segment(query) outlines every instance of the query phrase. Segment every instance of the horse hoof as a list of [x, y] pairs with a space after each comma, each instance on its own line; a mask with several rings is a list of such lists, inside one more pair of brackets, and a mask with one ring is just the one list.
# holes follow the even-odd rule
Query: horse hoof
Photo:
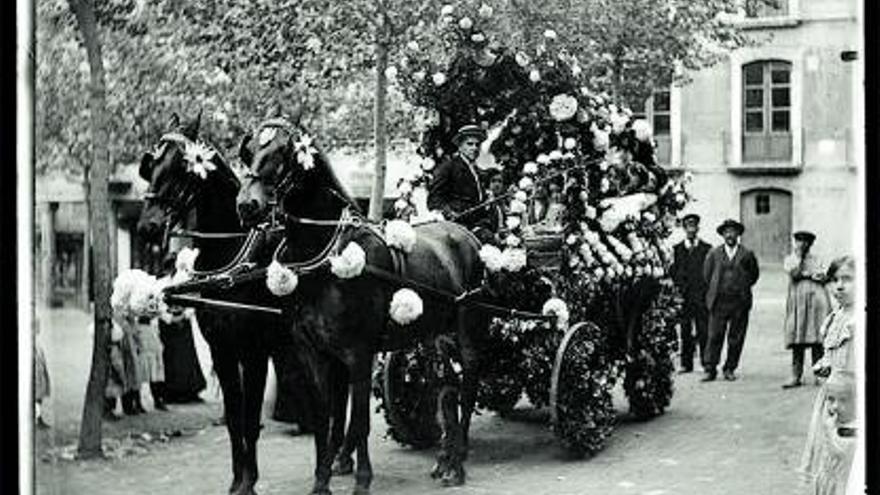
[[242, 481], [241, 479], [234, 479], [230, 485], [228, 491], [229, 494], [236, 494], [238, 491], [241, 485]]
[[353, 495], [370, 495], [370, 489], [367, 487], [360, 486], [356, 485], [353, 490]]
[[354, 463], [350, 458], [344, 457], [340, 457], [335, 459], [331, 469], [333, 475], [349, 475], [353, 473], [354, 469]]
[[443, 476], [444, 470], [445, 470], [443, 465], [439, 462], [438, 462], [434, 464], [430, 473], [430, 477], [433, 479], [437, 479]]
[[465, 475], [463, 469], [450, 469], [444, 473], [441, 479], [441, 485], [444, 487], [449, 487], [460, 486], [464, 485], [465, 481]]
[[311, 492], [310, 491], [310, 495], [332, 495], [332, 493], [328, 486], [314, 486]]

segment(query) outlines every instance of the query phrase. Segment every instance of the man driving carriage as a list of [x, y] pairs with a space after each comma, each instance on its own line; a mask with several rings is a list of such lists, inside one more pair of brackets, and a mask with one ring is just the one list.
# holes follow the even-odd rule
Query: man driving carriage
[[464, 225], [473, 231], [482, 242], [491, 239], [494, 233], [492, 220], [488, 214], [488, 207], [472, 211], [472, 209], [487, 199], [481, 183], [480, 173], [475, 164], [480, 151], [480, 145], [487, 137], [486, 132], [479, 126], [470, 124], [460, 128], [452, 138], [452, 142], [457, 148], [457, 152], [442, 162], [436, 169], [428, 189], [427, 205], [429, 209], [439, 211], [445, 219]]

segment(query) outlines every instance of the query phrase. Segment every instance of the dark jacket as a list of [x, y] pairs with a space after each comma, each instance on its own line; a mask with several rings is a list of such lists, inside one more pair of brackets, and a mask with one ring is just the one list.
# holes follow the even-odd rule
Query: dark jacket
[[720, 288], [722, 271], [726, 263], [731, 265], [732, 274], [740, 289], [736, 295], [740, 298], [747, 309], [751, 309], [752, 303], [752, 295], [751, 288], [757, 281], [759, 277], [759, 269], [757, 259], [751, 251], [740, 245], [733, 259], [729, 261], [723, 244], [711, 249], [706, 257], [703, 269], [704, 278], [708, 281], [708, 289], [706, 295], [707, 308], [711, 311], [716, 300], [722, 288]]
[[479, 176], [474, 177], [474, 173], [478, 173], [475, 167], [473, 173], [465, 162], [459, 155], [455, 154], [437, 166], [428, 190], [427, 205], [430, 210], [439, 210], [447, 220], [452, 220], [472, 228], [479, 224], [486, 223], [488, 219], [487, 210], [480, 211], [455, 219], [457, 214], [477, 205], [486, 198], [479, 183]]
[[701, 239], [697, 239], [694, 247], [688, 250], [684, 240], [674, 246], [674, 262], [671, 269], [672, 276], [683, 297], [689, 302], [704, 303], [708, 284], [703, 275], [703, 266], [707, 255], [711, 248], [709, 244]]

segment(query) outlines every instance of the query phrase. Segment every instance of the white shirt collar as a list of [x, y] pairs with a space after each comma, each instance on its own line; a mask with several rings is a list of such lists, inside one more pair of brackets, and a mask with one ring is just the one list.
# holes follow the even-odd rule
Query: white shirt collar
[[733, 259], [737, 253], [739, 247], [739, 243], [738, 243], [732, 247], [731, 247], [725, 243], [724, 246], [725, 251], [729, 259]]

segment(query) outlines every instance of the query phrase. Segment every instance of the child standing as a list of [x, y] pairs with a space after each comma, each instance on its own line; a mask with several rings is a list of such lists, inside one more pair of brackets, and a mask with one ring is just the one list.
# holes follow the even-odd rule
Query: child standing
[[817, 395], [805, 448], [801, 462], [801, 470], [805, 473], [808, 484], [808, 494], [825, 495], [843, 494], [853, 457], [855, 430], [852, 426], [855, 408], [854, 378], [855, 366], [854, 343], [855, 263], [852, 257], [846, 256], [836, 260], [830, 265], [827, 275], [833, 295], [839, 306], [824, 321], [821, 331], [825, 355], [814, 368], [816, 375], [829, 378]]

